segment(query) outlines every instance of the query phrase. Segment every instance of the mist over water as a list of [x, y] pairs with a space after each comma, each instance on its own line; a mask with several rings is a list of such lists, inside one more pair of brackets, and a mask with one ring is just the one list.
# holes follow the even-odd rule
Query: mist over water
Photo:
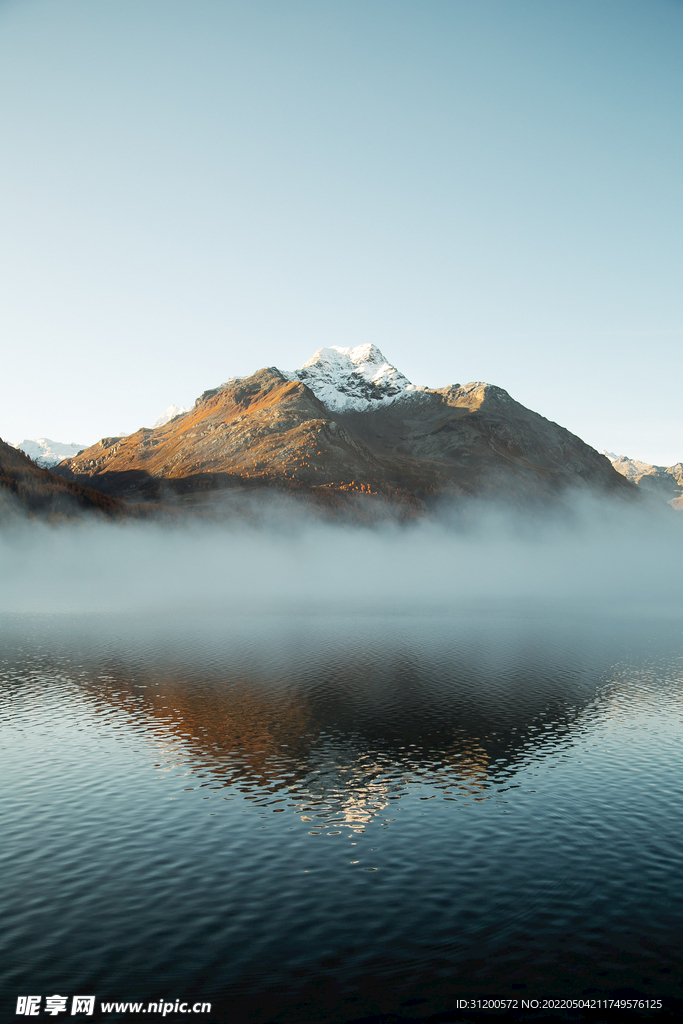
[[[430, 521], [357, 528], [295, 518], [287, 506], [228, 523], [27, 525], [2, 532], [0, 543], [0, 715], [4, 841], [0, 856], [0, 1013], [13, 1018], [16, 997], [27, 992], [93, 993], [101, 1000], [209, 999], [214, 1021], [342, 1024], [367, 1019], [450, 1020], [461, 998], [662, 998], [655, 1020], [672, 1019], [681, 1009], [683, 770], [683, 643], [680, 584], [682, 521], [672, 512], [577, 502], [567, 515], [535, 518], [482, 509], [465, 521], [449, 508]], [[618, 1015], [563, 1015], [561, 1019], [624, 1019]]]
[[436, 516], [403, 524], [381, 522], [368, 527], [325, 522], [292, 505], [260, 503], [249, 521], [239, 514], [214, 523], [191, 518], [179, 523], [84, 521], [58, 526], [18, 522], [0, 533], [0, 610], [52, 612], [228, 608], [333, 608], [411, 607], [424, 610], [443, 603], [459, 606], [490, 603], [559, 601], [606, 608], [674, 609], [682, 608], [683, 517], [667, 507], [592, 500], [579, 495], [557, 512], [512, 511], [472, 502], [463, 516], [462, 510], [443, 506]]

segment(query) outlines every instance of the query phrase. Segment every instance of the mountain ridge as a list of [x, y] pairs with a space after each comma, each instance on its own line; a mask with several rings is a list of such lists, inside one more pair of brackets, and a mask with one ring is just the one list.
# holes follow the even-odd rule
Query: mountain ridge
[[3, 519], [13, 515], [26, 515], [50, 520], [69, 519], [89, 513], [111, 517], [121, 516], [126, 513], [126, 505], [115, 497], [103, 493], [99, 490], [53, 474], [48, 470], [39, 466], [25, 453], [0, 439], [0, 515]]
[[320, 348], [298, 371], [284, 371], [283, 376], [292, 381], [303, 381], [323, 403], [328, 410], [334, 412], [357, 411], [367, 411], [381, 407], [425, 389], [414, 385], [395, 367], [387, 361], [379, 349], [371, 343], [350, 348], [334, 346]]
[[624, 456], [619, 456], [611, 452], [602, 452], [610, 461], [615, 469], [632, 483], [646, 491], [663, 498], [676, 510], [683, 510], [683, 463], [679, 462], [671, 466], [667, 467], [650, 464]]
[[34, 439], [26, 439], [16, 444], [11, 446], [21, 451], [34, 461], [40, 468], [49, 468], [82, 451], [89, 446], [85, 444], [57, 442], [47, 437], [41, 437]]
[[604, 493], [632, 493], [635, 488], [611, 466], [609, 460], [564, 428], [525, 408], [500, 387], [480, 382], [434, 389], [416, 386], [387, 361], [376, 346], [358, 346], [354, 349], [322, 348], [297, 372], [268, 367], [202, 392], [192, 408], [156, 428], [143, 428], [125, 437], [106, 438], [56, 467], [55, 473], [121, 497], [159, 501], [166, 496], [237, 487], [279, 487], [325, 501], [333, 494], [362, 494], [402, 501], [421, 510], [438, 498], [503, 497], [516, 501], [555, 500], [569, 487], [586, 487]]

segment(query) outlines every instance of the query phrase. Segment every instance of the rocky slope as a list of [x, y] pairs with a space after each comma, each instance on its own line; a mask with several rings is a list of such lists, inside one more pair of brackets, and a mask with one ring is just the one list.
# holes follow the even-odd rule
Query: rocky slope
[[190, 410], [153, 429], [143, 428], [128, 436], [106, 438], [55, 468], [56, 473], [113, 494], [151, 500], [230, 487], [255, 488], [274, 485], [326, 501], [342, 494], [378, 494], [420, 508], [440, 496], [503, 496], [518, 501], [555, 498], [569, 486], [587, 487], [605, 493], [629, 493], [633, 486], [605, 458], [570, 432], [517, 403], [503, 389], [480, 382], [437, 389], [416, 388], [371, 345], [351, 349], [322, 349], [298, 371], [284, 372], [272, 367], [205, 392]]
[[109, 516], [121, 515], [125, 509], [122, 502], [99, 491], [59, 477], [38, 466], [23, 452], [0, 440], [0, 519], [5, 520], [13, 515], [28, 515], [46, 518], [68, 518], [89, 513], [103, 514]]
[[614, 468], [628, 480], [649, 493], [664, 499], [677, 510], [683, 509], [683, 463], [678, 463], [669, 467], [657, 466], [649, 464], [623, 456], [618, 456], [610, 452], [603, 452], [611, 461]]

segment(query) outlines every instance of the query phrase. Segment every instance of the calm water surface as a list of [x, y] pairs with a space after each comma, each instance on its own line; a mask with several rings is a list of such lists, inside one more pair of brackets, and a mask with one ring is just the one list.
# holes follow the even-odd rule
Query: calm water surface
[[105, 617], [6, 617], [0, 621], [3, 839], [0, 868], [2, 1014], [13, 1021], [17, 994], [92, 993], [109, 1000], [207, 999], [213, 1021], [339, 1022], [375, 1018], [470, 1020], [478, 1014], [456, 1011], [458, 998], [661, 997], [668, 1013], [680, 1006], [683, 923], [683, 635], [680, 619], [620, 619], [497, 612], [488, 614], [204, 616], [175, 622]]

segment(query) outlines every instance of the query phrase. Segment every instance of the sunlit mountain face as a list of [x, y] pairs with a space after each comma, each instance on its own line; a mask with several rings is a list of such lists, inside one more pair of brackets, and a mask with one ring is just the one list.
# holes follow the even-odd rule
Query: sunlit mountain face
[[151, 501], [192, 501], [221, 492], [252, 492], [275, 488], [314, 499], [321, 505], [388, 501], [408, 515], [418, 513], [439, 497], [505, 496], [521, 503], [557, 499], [565, 489], [579, 487], [602, 494], [630, 494], [635, 488], [605, 458], [570, 432], [523, 407], [500, 388], [480, 382], [435, 389], [414, 386], [372, 344], [350, 349], [322, 348], [299, 371], [283, 372], [271, 367], [204, 392], [190, 411], [181, 412], [155, 428], [144, 428], [128, 436], [106, 438], [55, 468], [56, 473], [120, 497]]
[[643, 491], [666, 501], [677, 511], [683, 510], [683, 463], [679, 462], [669, 467], [657, 466], [624, 456], [619, 456], [614, 453], [605, 451], [601, 453], [608, 457], [614, 468], [631, 482], [640, 487]]

